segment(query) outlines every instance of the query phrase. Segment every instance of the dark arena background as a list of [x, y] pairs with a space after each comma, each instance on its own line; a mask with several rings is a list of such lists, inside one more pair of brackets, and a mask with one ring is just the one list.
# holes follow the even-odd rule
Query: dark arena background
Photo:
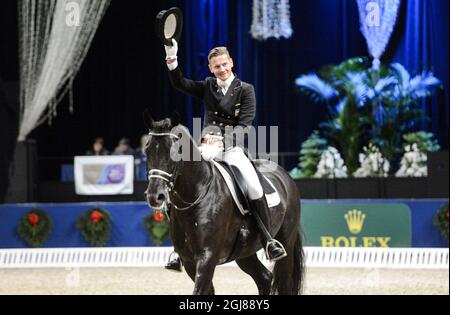
[[[3, 0], [0, 5], [0, 294], [144, 294], [191, 295], [194, 285], [186, 272], [176, 273], [163, 269], [173, 250], [168, 216], [152, 208], [143, 195], [148, 187], [148, 167], [160, 160], [147, 161], [142, 149], [149, 131], [142, 117], [147, 109], [156, 121], [179, 114], [181, 123], [193, 134], [206, 113], [202, 100], [181, 93], [171, 85], [164, 46], [155, 31], [155, 17], [163, 10], [178, 6], [183, 16], [177, 61], [185, 77], [199, 82], [210, 76], [208, 54], [213, 47], [226, 46], [234, 62], [233, 71], [241, 80], [255, 86], [256, 112], [253, 125], [264, 140], [258, 144], [259, 159], [266, 153], [286, 170], [298, 188], [306, 269], [303, 293], [308, 295], [449, 294], [448, 205], [449, 186], [448, 138], [449, 130], [449, 0], [132, 0], [100, 0], [92, 3], [86, 0]], [[259, 291], [252, 279], [233, 262], [217, 267], [213, 280], [217, 295], [256, 295]], [[257, 256], [270, 271], [275, 270], [261, 249]], [[98, 156], [93, 152], [95, 143], [104, 149]]]

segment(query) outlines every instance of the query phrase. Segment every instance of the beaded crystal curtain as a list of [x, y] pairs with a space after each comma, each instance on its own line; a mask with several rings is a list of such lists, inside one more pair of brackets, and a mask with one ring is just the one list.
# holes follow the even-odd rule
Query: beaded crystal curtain
[[109, 5], [110, 0], [19, 0], [20, 70], [20, 110], [19, 141], [23, 141], [32, 130], [40, 124], [46, 121], [51, 121], [52, 117], [56, 116], [56, 107], [67, 92], [71, 90], [72, 83], [87, 53], [95, 33], [101, 20]]
[[378, 69], [380, 65], [380, 59], [386, 48], [392, 34], [396, 21], [400, 4], [400, 0], [357, 0], [359, 10], [361, 29], [361, 31], [367, 42], [369, 52], [374, 59], [373, 62], [373, 68]]
[[251, 31], [252, 37], [258, 40], [266, 40], [272, 37], [278, 39], [282, 37], [286, 38], [290, 38], [293, 32], [290, 17], [290, 9], [289, 0], [253, 0], [253, 17]]

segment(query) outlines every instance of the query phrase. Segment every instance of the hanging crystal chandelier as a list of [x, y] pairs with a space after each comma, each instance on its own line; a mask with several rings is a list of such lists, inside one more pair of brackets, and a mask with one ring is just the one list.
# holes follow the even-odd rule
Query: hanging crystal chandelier
[[290, 38], [293, 32], [290, 19], [290, 9], [289, 0], [253, 0], [253, 18], [251, 30], [252, 37], [258, 40], [266, 40], [272, 37], [278, 39], [283, 38]]

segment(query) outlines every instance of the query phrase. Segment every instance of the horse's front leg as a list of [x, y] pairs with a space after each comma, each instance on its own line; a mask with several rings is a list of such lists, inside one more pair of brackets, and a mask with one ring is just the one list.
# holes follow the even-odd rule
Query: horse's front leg
[[217, 263], [217, 258], [210, 250], [206, 249], [196, 256], [196, 265], [195, 284], [194, 288], [193, 295], [214, 295], [214, 290], [212, 281], [215, 270]]

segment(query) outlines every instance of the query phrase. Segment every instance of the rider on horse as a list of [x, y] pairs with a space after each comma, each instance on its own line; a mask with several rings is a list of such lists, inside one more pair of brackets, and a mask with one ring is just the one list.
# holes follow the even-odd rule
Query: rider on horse
[[[193, 81], [185, 78], [178, 66], [177, 58], [178, 46], [176, 41], [172, 38], [173, 46], [165, 46], [166, 54], [166, 61], [169, 72], [170, 81], [177, 90], [203, 100], [205, 107], [204, 130], [213, 130], [215, 137], [218, 129], [227, 140], [227, 135], [225, 131], [232, 127], [240, 126], [244, 128], [252, 126], [256, 110], [256, 101], [254, 87], [250, 84], [241, 81], [232, 73], [233, 61], [225, 47], [219, 47], [212, 49], [208, 56], [209, 69], [215, 78], [210, 77], [202, 81]], [[220, 157], [227, 163], [238, 168], [247, 183], [248, 189], [247, 195], [250, 200], [250, 211], [262, 220], [256, 220], [266, 245], [266, 255], [270, 260], [275, 261], [287, 256], [283, 246], [270, 235], [270, 217], [269, 208], [257, 174], [252, 164], [241, 146], [233, 145], [233, 141], [225, 141], [225, 146], [205, 146], [202, 155], [204, 159], [209, 160]], [[166, 265], [167, 269], [181, 271], [181, 262], [178, 257], [173, 259]]]

